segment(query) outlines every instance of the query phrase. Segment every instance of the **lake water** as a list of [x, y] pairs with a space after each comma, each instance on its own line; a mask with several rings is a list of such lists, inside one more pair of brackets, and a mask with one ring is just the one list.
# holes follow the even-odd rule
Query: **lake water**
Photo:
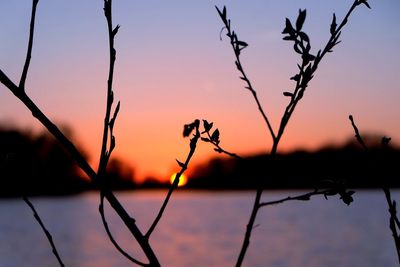
[[[391, 234], [388, 225], [388, 214], [385, 200], [382, 191], [362, 191], [355, 194], [355, 201], [348, 207], [335, 196], [327, 200], [319, 196], [305, 202], [291, 202], [275, 206], [265, 207], [260, 211], [245, 261], [244, 266], [296, 267], [300, 266], [315, 267], [359, 267], [378, 267], [399, 266]], [[183, 267], [210, 266], [233, 266], [240, 248], [246, 223], [251, 209], [254, 196], [253, 192], [183, 192], [175, 193], [161, 222], [151, 238], [151, 243], [163, 266]], [[94, 193], [86, 193], [78, 196], [51, 198], [31, 198], [52, 235], [63, 260], [66, 266], [92, 267], [121, 266], [133, 266], [116, 251], [106, 236], [98, 214], [98, 195]], [[0, 267], [49, 266], [58, 266], [46, 239], [38, 224], [34, 219], [30, 210], [22, 200], [16, 199], [0, 200]], [[159, 191], [141, 191], [130, 193], [117, 193], [120, 200], [136, 219], [141, 229], [147, 229], [163, 199], [165, 192]], [[122, 226], [118, 218], [108, 209], [109, 223], [116, 238], [123, 246], [136, 255], [138, 250], [134, 241]], [[271, 200], [296, 194], [296, 192], [265, 192], [264, 200]], [[400, 192], [396, 191], [393, 198], [400, 199]]]

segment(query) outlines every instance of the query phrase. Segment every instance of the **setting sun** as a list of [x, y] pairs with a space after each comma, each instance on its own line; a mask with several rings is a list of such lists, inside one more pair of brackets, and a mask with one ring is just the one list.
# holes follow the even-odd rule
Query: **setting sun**
[[[179, 179], [178, 187], [179, 187], [183, 186], [187, 184], [187, 177], [183, 174], [182, 174]], [[174, 181], [177, 174], [178, 173], [175, 173], [171, 175], [170, 179], [170, 183], [173, 184]]]

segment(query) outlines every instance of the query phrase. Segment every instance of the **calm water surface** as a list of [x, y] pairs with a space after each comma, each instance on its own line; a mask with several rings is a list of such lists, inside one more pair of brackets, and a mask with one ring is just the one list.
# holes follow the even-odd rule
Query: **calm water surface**
[[[354, 203], [348, 207], [335, 196], [326, 201], [323, 197], [318, 197], [306, 202], [294, 202], [263, 208], [259, 214], [244, 266], [296, 267], [300, 266], [315, 267], [355, 267], [379, 267], [398, 266], [397, 258], [388, 224], [388, 217], [384, 195], [379, 191], [362, 191], [356, 193]], [[183, 267], [208, 266], [234, 266], [254, 197], [254, 192], [178, 192], [174, 196], [159, 226], [151, 238], [151, 242], [163, 266]], [[111, 245], [106, 236], [98, 214], [98, 196], [94, 192], [76, 196], [55, 198], [33, 198], [32, 200], [46, 225], [52, 234], [62, 258], [67, 266], [77, 266], [81, 267], [132, 266]], [[0, 267], [49, 266], [58, 266], [44, 235], [34, 218], [30, 210], [22, 200], [0, 200]], [[165, 192], [157, 191], [129, 193], [118, 193], [120, 200], [135, 217], [140, 228], [147, 230], [162, 201]], [[143, 258], [129, 233], [124, 230], [122, 224], [112, 211], [108, 208], [109, 223], [116, 238], [124, 247], [138, 257]], [[265, 192], [264, 200], [271, 200], [296, 194], [294, 192]], [[400, 192], [396, 192], [393, 197], [400, 199]]]

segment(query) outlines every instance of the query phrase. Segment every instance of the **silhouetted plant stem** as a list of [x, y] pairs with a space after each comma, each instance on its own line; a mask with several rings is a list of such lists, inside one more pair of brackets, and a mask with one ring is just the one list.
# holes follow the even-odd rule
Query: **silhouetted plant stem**
[[[102, 185], [100, 192], [100, 198], [99, 211], [103, 225], [110, 240], [117, 250], [128, 259], [139, 265], [143, 266], [146, 265], [133, 257], [120, 246], [113, 236], [106, 219], [104, 207], [104, 198], [105, 196], [102, 188], [105, 187], [106, 182], [104, 181], [106, 173], [107, 165], [111, 156], [111, 154], [115, 147], [115, 139], [113, 132], [114, 124], [120, 107], [120, 103], [119, 101], [112, 117], [111, 119], [111, 111], [114, 99], [113, 86], [114, 69], [116, 57], [116, 51], [114, 47], [114, 38], [118, 32], [119, 26], [118, 24], [113, 30], [112, 21], [112, 0], [104, 0], [104, 14], [107, 22], [109, 45], [109, 70], [107, 84], [107, 96], [106, 109], [104, 121], [103, 135], [100, 156], [97, 174], [99, 180]], [[110, 141], [108, 135], [110, 131]]]
[[[149, 266], [160, 266], [159, 262], [150, 245], [138, 227], [137, 227], [135, 219], [130, 216], [112, 192], [98, 179], [98, 175], [91, 167], [82, 155], [74, 145], [59, 129], [36, 105], [25, 92], [25, 88], [22, 88], [13, 83], [4, 72], [0, 69], [0, 81], [29, 109], [34, 117], [39, 120], [44, 127], [66, 148], [76, 161], [78, 165], [99, 188], [101, 192], [124, 223], [139, 244], [149, 261]], [[26, 70], [26, 74], [21, 77], [26, 77], [29, 67], [29, 60], [26, 60], [25, 66]], [[32, 51], [33, 41], [30, 41], [28, 45], [28, 51]], [[33, 40], [33, 30], [31, 29], [29, 38]], [[112, 3], [106, 0], [105, 6]], [[28, 58], [30, 58], [31, 52], [27, 52]], [[21, 78], [22, 82], [27, 78]], [[117, 113], [117, 109], [115, 112], [114, 119]], [[36, 8], [35, 3], [32, 8]], [[32, 22], [31, 27], [35, 24]]]
[[250, 91], [264, 120], [273, 139], [275, 138], [275, 134], [273, 130], [272, 126], [267, 116], [264, 111], [258, 98], [257, 93], [247, 75], [242, 65], [240, 56], [241, 51], [249, 45], [245, 42], [238, 40], [236, 33], [232, 30], [230, 22], [226, 15], [226, 7], [224, 6], [222, 13], [216, 5], [216, 8], [223, 22], [225, 27], [223, 28], [227, 30], [227, 36], [229, 37], [231, 46], [232, 46], [235, 56], [235, 64], [237, 69], [241, 74], [240, 79], [244, 80], [246, 84], [245, 88]]
[[[387, 203], [390, 216], [389, 221], [389, 227], [392, 233], [398, 258], [399, 263], [400, 265], [400, 238], [399, 234], [400, 226], [400, 222], [397, 216], [397, 208], [396, 201], [392, 200], [391, 193], [390, 189], [388, 187], [384, 186], [382, 189], [384, 193]], [[353, 116], [349, 114], [349, 119], [355, 133], [355, 137], [358, 142], [366, 152], [369, 152], [369, 148], [365, 143], [355, 123]], [[390, 138], [383, 137], [382, 142], [383, 150], [388, 144]]]
[[193, 136], [190, 140], [190, 150], [184, 163], [181, 162], [177, 160], [178, 165], [182, 168], [181, 169], [176, 175], [172, 184], [171, 184], [165, 199], [154, 221], [153, 222], [145, 235], [146, 238], [149, 239], [152, 233], [156, 227], [162, 217], [162, 216], [171, 197], [174, 190], [178, 188], [178, 183], [179, 185], [180, 178], [185, 171], [188, 167], [190, 161], [196, 149], [197, 143], [200, 137], [199, 124], [199, 120], [195, 120], [191, 125], [193, 125], [193, 129], [195, 130], [195, 134]]
[[259, 209], [260, 209], [260, 202], [263, 191], [261, 187], [257, 189], [255, 198], [251, 214], [248, 223], [246, 227], [246, 231], [244, 237], [244, 238], [240, 252], [235, 266], [240, 267], [242, 264], [247, 250], [250, 243], [250, 239], [252, 232], [252, 230], [254, 227], [255, 220]]
[[30, 29], [29, 36], [27, 53], [24, 66], [23, 69], [20, 80], [19, 87], [21, 90], [25, 90], [25, 82], [26, 80], [29, 67], [31, 58], [33, 43], [34, 30], [35, 20], [36, 11], [39, 0], [33, 0], [32, 3], [32, 8], [30, 24]]
[[289, 201], [308, 201], [313, 196], [322, 195], [326, 196], [327, 195], [331, 192], [331, 189], [320, 190], [316, 189], [314, 191], [298, 195], [293, 197], [291, 196], [277, 200], [265, 202], [262, 202], [258, 205], [261, 207], [279, 204]]
[[58, 262], [61, 267], [63, 267], [65, 266], [57, 250], [53, 240], [52, 236], [45, 226], [35, 208], [33, 204], [27, 197], [23, 197], [23, 199], [28, 206], [29, 206], [33, 213], [34, 217], [39, 224], [46, 236], [52, 248], [52, 251]]
[[[277, 152], [279, 143], [283, 135], [287, 125], [298, 103], [302, 99], [310, 81], [311, 81], [323, 57], [335, 47], [340, 42], [339, 37], [340, 37], [342, 28], [346, 25], [351, 14], [358, 5], [365, 4], [368, 8], [369, 5], [366, 0], [355, 0], [341, 23], [337, 26], [335, 13], [330, 27], [331, 36], [323, 50], [319, 50], [317, 54], [312, 56], [310, 40], [308, 36], [302, 29], [306, 16], [306, 10], [299, 10], [299, 15], [296, 21], [295, 29], [292, 25], [289, 19], [286, 19], [286, 25], [282, 33], [286, 35], [283, 39], [289, 41], [294, 41], [294, 51], [301, 55], [302, 63], [298, 64], [299, 72], [289, 79], [296, 81], [293, 92], [284, 92], [283, 95], [291, 99], [285, 109], [279, 125], [278, 131], [275, 133], [268, 118], [260, 104], [257, 94], [243, 68], [240, 58], [241, 51], [247, 47], [247, 43], [239, 39], [236, 33], [232, 30], [231, 21], [227, 16], [226, 6], [221, 11], [217, 6], [216, 8], [227, 32], [228, 37], [235, 56], [235, 64], [237, 69], [240, 73], [240, 77], [246, 84], [245, 88], [251, 92], [259, 110], [259, 111], [267, 125], [268, 129], [273, 141], [270, 154], [271, 158], [274, 159]], [[261, 205], [260, 201], [263, 191], [261, 185], [257, 190], [251, 214], [247, 225], [242, 247], [237, 260], [236, 266], [241, 266], [243, 262], [247, 249], [250, 243], [250, 238], [258, 210], [265, 205]], [[351, 196], [352, 193], [343, 192], [344, 197]]]
[[[32, 0], [32, 6], [30, 24], [30, 29], [29, 33], [27, 53], [23, 69], [21, 76], [18, 90], [25, 92], [25, 83], [30, 63], [32, 51], [35, 21], [37, 7], [39, 0]], [[50, 233], [46, 228], [43, 223], [32, 202], [26, 197], [22, 197], [25, 202], [31, 209], [34, 214], [34, 217], [38, 222], [46, 236], [52, 248], [52, 251], [60, 265], [60, 266], [64, 267], [64, 265], [53, 241], [53, 239]], [[0, 75], [4, 75], [1, 71]]]
[[[207, 141], [205, 142], [209, 142], [215, 147], [214, 150], [216, 152], [224, 154], [233, 158], [239, 159], [243, 159], [243, 158], [235, 153], [230, 152], [222, 148], [219, 144], [219, 140], [216, 141], [212, 139], [212, 136], [211, 136], [209, 131], [206, 131], [207, 137]], [[203, 141], [205, 140], [203, 137]]]
[[74, 145], [59, 129], [56, 125], [51, 122], [26, 94], [23, 90], [22, 92], [0, 69], [0, 80], [17, 98], [21, 100], [24, 104], [31, 112], [34, 117], [39, 120], [44, 127], [67, 149], [76, 161], [78, 165], [100, 189], [111, 206], [120, 217], [131, 233], [138, 242], [149, 260], [156, 257], [151, 247], [138, 227], [137, 227], [135, 219], [130, 216], [112, 192], [106, 187], [99, 182], [96, 172], [91, 167], [82, 155]]

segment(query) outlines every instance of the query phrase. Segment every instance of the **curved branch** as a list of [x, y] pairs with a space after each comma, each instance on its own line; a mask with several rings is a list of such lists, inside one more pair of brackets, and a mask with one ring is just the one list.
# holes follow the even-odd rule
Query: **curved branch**
[[113, 236], [109, 227], [105, 216], [104, 205], [104, 197], [101, 192], [100, 194], [101, 194], [100, 198], [99, 213], [101, 214], [101, 218], [107, 234], [110, 240], [115, 247], [121, 254], [134, 263], [139, 265], [142, 266], [146, 266], [148, 265], [138, 260], [133, 257], [120, 246]]

